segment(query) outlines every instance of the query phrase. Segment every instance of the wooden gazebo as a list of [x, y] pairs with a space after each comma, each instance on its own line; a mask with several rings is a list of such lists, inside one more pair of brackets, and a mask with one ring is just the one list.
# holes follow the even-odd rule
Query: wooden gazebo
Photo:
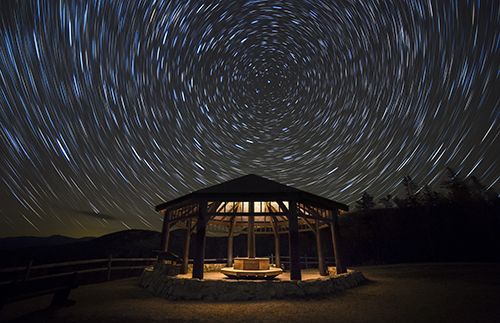
[[187, 266], [191, 233], [196, 230], [195, 250], [193, 264], [193, 278], [203, 279], [206, 231], [228, 235], [228, 267], [233, 264], [233, 234], [248, 234], [248, 258], [255, 258], [255, 234], [274, 234], [275, 240], [276, 266], [280, 266], [279, 234], [289, 234], [290, 278], [294, 280], [301, 280], [301, 270], [299, 250], [299, 231], [313, 231], [316, 235], [320, 275], [328, 275], [323, 255], [320, 229], [327, 227], [331, 230], [337, 271], [338, 274], [347, 272], [339, 235], [338, 214], [349, 209], [346, 205], [252, 174], [199, 190], [157, 206], [156, 210], [164, 215], [164, 219], [160, 247], [160, 251], [167, 251], [171, 227], [177, 226], [187, 230], [183, 260], [184, 272], [187, 272]]

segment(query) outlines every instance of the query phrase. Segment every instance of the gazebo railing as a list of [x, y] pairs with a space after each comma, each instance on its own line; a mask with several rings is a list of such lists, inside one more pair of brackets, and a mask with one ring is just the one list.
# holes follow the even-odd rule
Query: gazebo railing
[[[318, 268], [319, 264], [318, 257], [316, 256], [311, 256], [305, 255], [300, 257], [301, 265], [302, 269]], [[227, 263], [227, 258], [207, 258], [203, 261], [208, 264], [223, 263]], [[290, 264], [290, 260], [289, 256], [281, 256], [281, 263], [288, 268]], [[328, 266], [335, 266], [335, 257], [325, 257], [325, 261]], [[276, 264], [276, 260], [274, 254], [270, 254], [272, 255], [266, 257], [270, 259], [270, 264]], [[193, 264], [193, 259], [189, 259], [189, 264]]]

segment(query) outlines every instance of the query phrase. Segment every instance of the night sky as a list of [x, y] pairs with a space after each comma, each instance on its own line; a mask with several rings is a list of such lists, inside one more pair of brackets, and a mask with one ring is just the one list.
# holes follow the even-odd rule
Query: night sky
[[129, 228], [161, 230], [162, 219], [153, 206], [205, 187], [253, 173], [351, 206], [366, 189], [377, 200], [388, 194], [404, 196], [401, 180], [407, 175], [438, 190], [446, 175], [445, 167], [451, 166], [465, 178], [475, 175], [487, 188], [500, 189], [500, 1], [423, 0], [405, 1], [129, 1], [0, 1], [0, 236], [38, 235], [96, 236]]

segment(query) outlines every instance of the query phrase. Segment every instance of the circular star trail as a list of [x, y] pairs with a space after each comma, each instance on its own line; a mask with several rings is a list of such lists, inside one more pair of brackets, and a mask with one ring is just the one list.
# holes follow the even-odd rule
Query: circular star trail
[[161, 229], [161, 217], [153, 211], [154, 205], [251, 172], [352, 206], [365, 190], [377, 198], [390, 194], [402, 196], [401, 181], [405, 175], [437, 189], [449, 165], [465, 178], [474, 175], [488, 188], [498, 188], [500, 175], [500, 3], [496, 1], [370, 1], [94, 1], [2, 1], [0, 13], [0, 94], [1, 180], [0, 236], [65, 234], [75, 236], [98, 235], [128, 228]]

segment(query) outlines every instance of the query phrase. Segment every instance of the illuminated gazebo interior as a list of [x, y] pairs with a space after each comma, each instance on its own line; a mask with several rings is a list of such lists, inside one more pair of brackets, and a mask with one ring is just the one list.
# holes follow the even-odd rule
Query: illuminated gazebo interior
[[[206, 188], [156, 206], [156, 210], [164, 215], [160, 251], [168, 251], [170, 231], [174, 226], [185, 229], [186, 233], [182, 272], [186, 273], [188, 260], [191, 233], [196, 232], [193, 266], [193, 278], [203, 278], [206, 232], [228, 236], [228, 245], [227, 268], [237, 267], [243, 262], [252, 264], [253, 259], [262, 259], [255, 256], [255, 234], [272, 234], [275, 238], [276, 267], [281, 268], [279, 241], [279, 234], [288, 234], [290, 263], [290, 279], [301, 280], [299, 248], [299, 232], [311, 231], [316, 234], [317, 249], [319, 261], [319, 270], [321, 275], [328, 275], [324, 260], [320, 229], [327, 228], [331, 231], [336, 263], [336, 269], [338, 274], [347, 272], [345, 265], [338, 228], [338, 214], [349, 209], [346, 205], [255, 175], [251, 174]], [[233, 238], [234, 234], [248, 234], [248, 257], [237, 263], [233, 255]]]

